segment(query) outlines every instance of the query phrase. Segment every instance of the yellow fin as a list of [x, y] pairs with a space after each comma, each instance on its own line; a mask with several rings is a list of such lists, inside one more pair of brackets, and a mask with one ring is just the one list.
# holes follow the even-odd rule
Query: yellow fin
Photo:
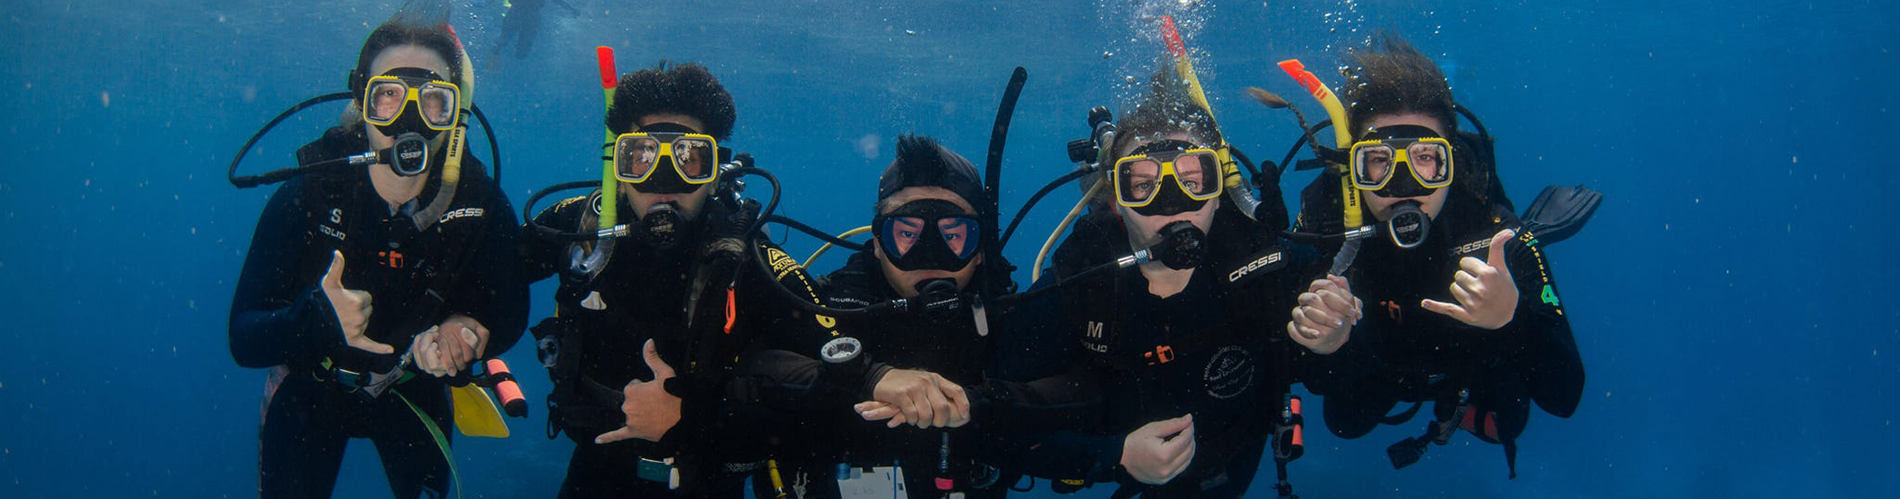
[[455, 425], [463, 436], [474, 437], [507, 438], [510, 433], [501, 413], [496, 405], [483, 388], [474, 384], [451, 388]]

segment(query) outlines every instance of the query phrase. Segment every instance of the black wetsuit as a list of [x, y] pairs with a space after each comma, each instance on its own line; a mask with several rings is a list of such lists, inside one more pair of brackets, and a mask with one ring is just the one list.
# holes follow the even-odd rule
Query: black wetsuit
[[[1209, 262], [1196, 270], [1183, 291], [1163, 299], [1148, 292], [1148, 280], [1136, 269], [1124, 269], [1096, 284], [1062, 288], [1048, 299], [1012, 314], [1023, 318], [1011, 325], [1031, 330], [1059, 330], [1081, 345], [1082, 361], [1112, 366], [1111, 375], [1101, 381], [1104, 400], [1101, 416], [1086, 431], [1050, 433], [1026, 452], [1018, 463], [1032, 474], [1070, 482], [1120, 482], [1119, 495], [1141, 494], [1147, 497], [1239, 497], [1246, 492], [1262, 460], [1270, 432], [1303, 351], [1289, 341], [1284, 330], [1298, 293], [1315, 275], [1315, 254], [1308, 248], [1294, 246], [1249, 223], [1237, 211], [1221, 209], [1209, 238]], [[1148, 486], [1135, 481], [1119, 465], [1124, 437], [1147, 423], [1188, 415], [1193, 415], [1197, 451], [1190, 467], [1164, 486]], [[1083, 218], [1056, 256], [1054, 275], [1067, 275], [1130, 252], [1120, 222], [1100, 212]], [[1228, 282], [1237, 270], [1277, 250], [1281, 254], [1274, 264], [1255, 267], [1238, 285]]]
[[[1365, 435], [1382, 422], [1397, 424], [1406, 419], [1386, 416], [1400, 402], [1433, 402], [1436, 419], [1449, 420], [1458, 415], [1459, 392], [1466, 392], [1473, 433], [1506, 446], [1507, 456], [1514, 456], [1514, 439], [1524, 430], [1532, 401], [1557, 417], [1570, 417], [1580, 401], [1584, 379], [1582, 362], [1548, 264], [1536, 239], [1505, 206], [1494, 206], [1482, 211], [1486, 216], [1435, 220], [1429, 238], [1419, 247], [1401, 250], [1384, 237], [1366, 239], [1348, 275], [1355, 295], [1363, 299], [1365, 319], [1354, 329], [1350, 342], [1314, 367], [1307, 377], [1309, 389], [1323, 396], [1326, 426], [1336, 435], [1349, 439]], [[1422, 298], [1456, 304], [1448, 288], [1463, 256], [1487, 260], [1491, 236], [1507, 227], [1520, 233], [1508, 242], [1505, 259], [1520, 294], [1513, 321], [1496, 330], [1484, 330], [1420, 308]], [[1445, 211], [1472, 206], [1452, 204]]]
[[[521, 335], [527, 313], [527, 289], [517, 270], [517, 223], [507, 199], [485, 175], [482, 164], [465, 155], [452, 205], [421, 231], [409, 213], [429, 205], [441, 190], [439, 160], [422, 195], [395, 214], [375, 191], [364, 167], [323, 170], [291, 179], [274, 192], [261, 215], [247, 255], [232, 306], [229, 338], [232, 355], [241, 367], [273, 368], [260, 431], [260, 490], [263, 497], [329, 497], [349, 438], [370, 438], [376, 446], [396, 497], [446, 493], [450, 479], [442, 452], [403, 398], [428, 414], [445, 434], [453, 432], [446, 384], [423, 373], [375, 398], [338, 383], [338, 372], [388, 372], [416, 335], [457, 313], [473, 317], [490, 331], [486, 355], [492, 358], [509, 348]], [[370, 292], [373, 301], [366, 336], [395, 348], [398, 354], [376, 355], [344, 345], [337, 317], [319, 283], [332, 263], [332, 250], [345, 255], [344, 288]], [[336, 128], [298, 152], [305, 163], [368, 150], [361, 133]]]
[[[734, 358], [753, 337], [818, 326], [811, 316], [790, 308], [763, 280], [781, 278], [808, 292], [805, 274], [793, 265], [781, 276], [766, 275], [749, 259], [733, 268], [737, 275], [733, 306], [737, 313], [731, 328], [726, 330], [729, 274], [704, 288], [691, 329], [684, 311], [692, 280], [704, 266], [699, 254], [709, 238], [708, 224], [726, 222], [734, 211], [709, 199], [703, 218], [692, 222], [676, 247], [662, 251], [631, 241], [617, 244], [605, 269], [589, 284], [564, 275], [557, 296], [557, 314], [533, 328], [545, 363], [550, 363], [555, 386], [550, 396], [550, 423], [576, 441], [560, 497], [691, 496], [740, 496], [744, 478], [761, 464], [767, 444], [754, 428], [733, 424], [725, 394]], [[651, 380], [653, 376], [642, 357], [643, 344], [654, 339], [658, 353], [678, 374], [664, 385], [667, 392], [681, 398], [681, 421], [657, 442], [633, 439], [602, 445], [592, 442], [598, 435], [624, 426], [621, 391], [632, 379]], [[523, 249], [531, 281], [553, 276], [567, 268], [569, 244], [535, 237]], [[592, 223], [591, 203], [585, 197], [566, 200], [537, 215], [538, 224], [567, 231]], [[641, 479], [636, 473], [642, 458], [657, 460], [675, 457], [682, 488], [672, 492], [665, 483]], [[752, 238], [771, 263], [791, 260], [762, 236]]]
[[[895, 465], [902, 470], [908, 497], [941, 497], [938, 479], [950, 479], [950, 490], [971, 497], [1002, 497], [1010, 483], [998, 480], [998, 469], [986, 464], [996, 457], [992, 443], [1013, 431], [1077, 427], [1097, 406], [1099, 390], [1089, 386], [1091, 376], [1062, 373], [1018, 383], [985, 378], [983, 369], [990, 356], [990, 339], [979, 334], [974, 314], [967, 304], [956, 309], [932, 312], [838, 317], [837, 333], [858, 339], [863, 351], [849, 363], [829, 364], [815, 360], [822, 345], [837, 335], [827, 334], [777, 338], [746, 356], [741, 367], [761, 408], [757, 417], [768, 422], [786, 443], [780, 456], [787, 473], [806, 473], [814, 483], [804, 497], [837, 497], [836, 464], [867, 468]], [[875, 385], [893, 368], [933, 372], [964, 388], [971, 401], [971, 423], [952, 429], [887, 428], [884, 421], [864, 421], [851, 406], [872, 399]], [[829, 307], [859, 308], [900, 298], [884, 277], [877, 258], [861, 251], [822, 281], [821, 294]], [[950, 438], [946, 471], [944, 437]]]

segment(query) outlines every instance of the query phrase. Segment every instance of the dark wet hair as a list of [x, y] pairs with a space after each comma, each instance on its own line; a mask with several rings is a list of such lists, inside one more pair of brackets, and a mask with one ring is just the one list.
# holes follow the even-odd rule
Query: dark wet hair
[[1370, 116], [1410, 113], [1424, 114], [1440, 121], [1444, 126], [1441, 132], [1448, 134], [1455, 130], [1457, 122], [1451, 91], [1443, 73], [1435, 63], [1397, 35], [1381, 32], [1367, 49], [1354, 51], [1347, 55], [1347, 66], [1343, 72], [1347, 79], [1344, 94], [1348, 108], [1348, 118], [1353, 126], [1352, 135], [1357, 138], [1365, 133], [1365, 123]]
[[[1448, 81], [1435, 63], [1396, 34], [1382, 32], [1376, 35], [1370, 47], [1349, 53], [1346, 58], [1347, 67], [1342, 71], [1348, 80], [1343, 92], [1354, 138], [1362, 137], [1366, 131], [1365, 123], [1373, 116], [1412, 113], [1428, 116], [1440, 122], [1440, 131], [1457, 146], [1452, 199], [1447, 200], [1447, 207], [1474, 202], [1481, 207], [1496, 201], [1509, 203], [1493, 185], [1496, 179], [1495, 166], [1483, 161], [1470, 142], [1482, 140], [1472, 134], [1460, 134], [1456, 106]], [[1489, 210], [1472, 210], [1483, 214]]]
[[466, 86], [467, 82], [462, 81], [462, 51], [455, 35], [447, 23], [446, 11], [440, 14], [421, 13], [406, 9], [400, 11], [374, 30], [366, 40], [360, 52], [356, 68], [351, 72], [349, 80], [350, 91], [358, 94], [356, 98], [360, 100], [363, 86], [372, 75], [368, 74], [373, 60], [384, 51], [392, 47], [407, 45], [415, 45], [434, 51], [444, 59], [450, 74], [444, 76], [457, 85]]
[[733, 99], [714, 76], [704, 67], [695, 63], [673, 64], [663, 61], [654, 68], [632, 72], [622, 76], [616, 87], [613, 104], [606, 112], [606, 126], [616, 134], [629, 133], [639, 117], [657, 114], [679, 114], [699, 119], [706, 128], [700, 132], [722, 141], [727, 139], [733, 129], [736, 113]]
[[896, 206], [884, 207], [886, 200], [902, 189], [910, 187], [940, 187], [953, 193], [980, 212], [986, 208], [983, 179], [977, 169], [968, 159], [941, 145], [933, 138], [921, 135], [901, 135], [897, 142], [895, 159], [879, 176], [878, 202], [874, 209], [878, 214]]

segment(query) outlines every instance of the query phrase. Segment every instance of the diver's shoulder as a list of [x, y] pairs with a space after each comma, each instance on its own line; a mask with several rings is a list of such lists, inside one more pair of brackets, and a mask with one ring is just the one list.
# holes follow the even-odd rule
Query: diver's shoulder
[[554, 224], [558, 228], [571, 228], [586, 211], [594, 207], [593, 194], [565, 198], [551, 204], [536, 214], [534, 220], [544, 225]]

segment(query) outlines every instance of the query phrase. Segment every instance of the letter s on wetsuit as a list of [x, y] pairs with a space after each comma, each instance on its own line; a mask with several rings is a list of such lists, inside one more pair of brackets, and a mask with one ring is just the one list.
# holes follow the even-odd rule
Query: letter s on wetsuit
[[[345, 346], [336, 316], [319, 283], [337, 250], [345, 255], [344, 286], [372, 293], [375, 308], [365, 333], [373, 340], [405, 350], [417, 334], [457, 313], [475, 318], [489, 330], [488, 358], [507, 350], [521, 335], [527, 316], [527, 290], [518, 273], [516, 221], [507, 200], [472, 157], [463, 159], [461, 182], [445, 215], [422, 230], [406, 213], [391, 214], [387, 203], [374, 191], [364, 167], [310, 173], [288, 181], [274, 192], [260, 217], [237, 286], [230, 316], [229, 343], [233, 357], [241, 367], [274, 368], [266, 396], [260, 439], [260, 489], [264, 497], [329, 497], [349, 438], [370, 438], [376, 445], [396, 497], [414, 497], [425, 490], [441, 493], [448, 489], [448, 471], [440, 450], [412, 411], [392, 392], [373, 398], [338, 383], [338, 369], [361, 373], [388, 371], [398, 355], [377, 355]], [[448, 397], [441, 381], [428, 375], [393, 386], [446, 430], [451, 420]], [[369, 149], [361, 133], [334, 128], [298, 152], [305, 159], [328, 159]], [[428, 204], [438, 191], [441, 176], [435, 176], [410, 208]]]

